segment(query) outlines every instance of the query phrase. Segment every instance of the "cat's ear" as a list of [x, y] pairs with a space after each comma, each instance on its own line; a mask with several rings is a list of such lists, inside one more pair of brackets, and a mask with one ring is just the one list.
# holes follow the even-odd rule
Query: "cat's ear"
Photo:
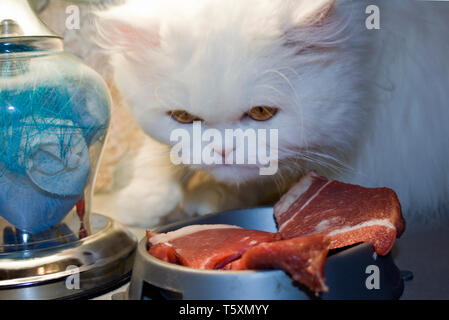
[[122, 10], [121, 6], [107, 10], [95, 13], [95, 19], [97, 31], [99, 38], [99, 44], [115, 51], [130, 52], [135, 52], [145, 48], [154, 47], [160, 46], [159, 28], [157, 24], [146, 21], [144, 26], [141, 19], [135, 19]]
[[293, 1], [294, 8], [291, 11], [293, 24], [298, 27], [306, 26], [321, 25], [328, 16], [333, 8], [335, 4], [335, 0], [304, 0], [300, 1]]

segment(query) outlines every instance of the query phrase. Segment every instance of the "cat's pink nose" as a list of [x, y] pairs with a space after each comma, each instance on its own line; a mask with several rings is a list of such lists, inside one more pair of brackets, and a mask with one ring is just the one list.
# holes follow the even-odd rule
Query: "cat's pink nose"
[[213, 148], [214, 152], [221, 156], [224, 159], [226, 159], [228, 155], [234, 151], [234, 148], [227, 148], [229, 149], [223, 148]]

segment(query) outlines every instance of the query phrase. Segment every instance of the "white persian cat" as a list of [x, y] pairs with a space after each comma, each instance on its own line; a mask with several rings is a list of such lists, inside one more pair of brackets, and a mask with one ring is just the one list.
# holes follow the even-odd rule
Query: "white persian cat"
[[[132, 177], [124, 187], [104, 198], [105, 211], [128, 225], [148, 226], [160, 222], [163, 217], [179, 217], [179, 213], [192, 215], [274, 202], [293, 181], [312, 168], [329, 177], [366, 186], [388, 186], [398, 193], [406, 219], [441, 212], [449, 198], [449, 3], [419, 3], [408, 1], [376, 1], [380, 16], [380, 29], [368, 30], [364, 22], [371, 14], [364, 11], [370, 3], [363, 1], [304, 0], [129, 0], [97, 13], [97, 33], [102, 39], [98, 44], [92, 26], [75, 34], [84, 41], [94, 39], [92, 43], [80, 42], [65, 29], [67, 49], [77, 52], [104, 74], [112, 70], [115, 85], [141, 127], [152, 139], [148, 138], [127, 170], [134, 170]], [[260, 176], [257, 165], [210, 165], [174, 166], [169, 158], [171, 132], [178, 128], [192, 129], [192, 119], [201, 119], [204, 128], [229, 129], [279, 129], [279, 170], [275, 176]], [[217, 148], [216, 153], [225, 157], [233, 152]], [[47, 16], [54, 17], [50, 6]]]

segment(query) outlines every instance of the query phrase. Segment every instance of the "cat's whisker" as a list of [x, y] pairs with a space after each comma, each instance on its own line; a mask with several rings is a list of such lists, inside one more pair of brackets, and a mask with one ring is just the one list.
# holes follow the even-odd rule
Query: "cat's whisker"
[[336, 173], [343, 173], [341, 172], [351, 173], [356, 171], [346, 163], [339, 159], [334, 156], [320, 152], [307, 150], [302, 155], [303, 159], [321, 164], [322, 166], [332, 170]]
[[[269, 73], [273, 73], [277, 75], [286, 82], [293, 93], [294, 104], [296, 105], [296, 108], [294, 108], [294, 112], [298, 117], [299, 123], [299, 127], [301, 131], [300, 134], [301, 137], [304, 137], [304, 120], [303, 111], [300, 105], [300, 101], [297, 95], [297, 91], [295, 90], [294, 86], [286, 74], [282, 72], [278, 69], [271, 69], [263, 71], [264, 74]], [[298, 73], [291, 68], [290, 68], [285, 67], [280, 69], [285, 69], [291, 71], [293, 70], [295, 75], [298, 76]], [[276, 92], [280, 92], [278, 90], [273, 88]]]
[[[265, 70], [264, 73], [273, 73], [277, 75], [286, 82], [293, 93], [293, 96], [289, 98], [293, 98], [296, 108], [294, 108], [294, 114], [296, 114], [299, 122], [299, 127], [301, 131], [300, 134], [301, 137], [304, 137], [304, 121], [303, 110], [300, 105], [300, 100], [298, 96], [297, 95], [297, 91], [292, 83], [286, 74], [280, 71], [281, 70], [283, 69], [288, 70], [294, 73], [296, 77], [300, 75], [292, 68], [286, 67], [282, 67], [284, 68], [277, 69], [273, 69]], [[278, 91], [277, 88], [276, 91]]]
[[261, 74], [273, 73], [277, 75], [287, 83], [289, 88], [290, 88], [295, 95], [296, 95], [296, 91], [294, 86], [292, 82], [290, 80], [285, 74], [280, 71], [276, 69], [267, 69]]
[[297, 103], [297, 107], [294, 109], [293, 114], [294, 114], [296, 119], [298, 120], [299, 124], [298, 126], [300, 131], [299, 134], [299, 138], [302, 139], [301, 143], [303, 144], [305, 148], [308, 148], [308, 144], [306, 139], [304, 138], [306, 137], [305, 130], [304, 119], [303, 110], [299, 104], [300, 103]]
[[338, 158], [327, 153], [320, 152], [315, 150], [304, 150], [303, 152], [309, 155], [312, 155], [327, 159], [334, 162], [343, 167], [345, 167], [349, 169], [352, 169], [349, 165], [342, 160]]
[[298, 78], [299, 74], [294, 68], [286, 66], [282, 67], [279, 67], [278, 70], [284, 70], [284, 69], [289, 71], [293, 73], [296, 78], [297, 76]]
[[283, 177], [282, 173], [280, 173], [276, 175], [275, 174], [274, 181], [276, 187], [276, 191], [280, 194], [282, 194], [282, 186], [284, 183]]
[[281, 96], [285, 95], [284, 94], [283, 92], [273, 86], [267, 85], [263, 84], [265, 85], [257, 85], [256, 88], [265, 88], [270, 89], [274, 91]]
[[[294, 173], [298, 170], [305, 171], [309, 170], [306, 166], [307, 163], [326, 169], [338, 174], [344, 172], [353, 173], [356, 171], [342, 160], [333, 155], [315, 150], [306, 149], [300, 150], [295, 150], [287, 148], [281, 148], [280, 150], [286, 159], [288, 159], [288, 164], [283, 165], [287, 170], [292, 169]], [[290, 167], [291, 164], [294, 168]]]

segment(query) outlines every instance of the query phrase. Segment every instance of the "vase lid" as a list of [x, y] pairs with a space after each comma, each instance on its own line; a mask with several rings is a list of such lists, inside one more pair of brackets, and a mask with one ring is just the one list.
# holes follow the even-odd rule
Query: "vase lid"
[[7, 38], [10, 39], [14, 38], [47, 37], [54, 37], [61, 38], [46, 25], [36, 14], [32, 8], [28, 0], [0, 0], [0, 41]]

